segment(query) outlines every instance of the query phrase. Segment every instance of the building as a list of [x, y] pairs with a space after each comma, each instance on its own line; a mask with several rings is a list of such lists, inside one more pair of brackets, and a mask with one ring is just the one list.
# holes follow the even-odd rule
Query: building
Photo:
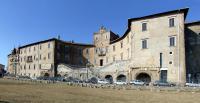
[[[19, 52], [15, 52], [16, 50], [15, 48], [12, 53], [8, 56], [9, 60], [8, 61], [8, 72], [11, 74], [19, 75], [24, 76], [29, 76], [32, 78], [43, 76], [56, 76], [57, 74], [57, 70], [58, 64], [64, 64], [80, 66], [84, 66], [89, 62], [88, 59], [91, 55], [85, 52], [87, 52], [89, 48], [93, 47], [93, 45], [85, 44], [78, 44], [76, 43], [63, 41], [55, 38], [51, 38], [53, 39], [50, 39], [34, 43], [19, 47], [17, 50]], [[12, 62], [17, 60], [17, 63]]]
[[0, 77], [4, 77], [3, 76], [5, 72], [4, 67], [5, 69], [5, 66], [1, 64], [0, 65]]
[[[185, 23], [185, 19], [186, 19], [189, 8], [184, 8], [182, 9], [174, 10], [155, 14], [146, 16], [128, 19], [128, 27], [123, 36], [119, 37], [118, 35], [111, 31], [106, 29], [105, 27], [101, 27], [98, 32], [94, 33], [93, 38], [93, 44], [80, 44], [71, 42], [67, 42], [57, 39], [52, 39], [31, 44], [25, 46], [19, 47], [20, 54], [19, 55], [19, 68], [20, 75], [36, 76], [40, 76], [46, 73], [52, 76], [55, 76], [62, 72], [63, 74], [62, 70], [67, 72], [67, 70], [71, 71], [75, 69], [70, 66], [83, 67], [90, 63], [95, 71], [95, 76], [104, 79], [108, 79], [113, 81], [122, 80], [127, 82], [131, 80], [138, 79], [148, 82], [158, 80], [175, 82], [179, 84], [183, 84], [187, 81], [189, 82], [194, 81], [198, 82], [200, 79], [199, 58], [198, 59], [199, 53], [199, 38], [198, 38], [200, 30], [199, 22]], [[58, 73], [58, 68], [60, 64], [63, 64], [62, 68]], [[37, 70], [33, 69], [37, 67]], [[72, 72], [68, 72], [72, 74]], [[66, 70], [62, 69], [65, 68]]]

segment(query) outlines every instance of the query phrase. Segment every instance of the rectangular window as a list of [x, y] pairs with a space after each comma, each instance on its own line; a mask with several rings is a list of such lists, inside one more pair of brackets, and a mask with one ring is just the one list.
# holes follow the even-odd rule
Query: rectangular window
[[48, 43], [48, 48], [50, 48], [50, 43]]
[[36, 50], [34, 45], [34, 52]]
[[39, 64], [39, 69], [41, 69], [41, 64]]
[[42, 45], [40, 45], [40, 51], [42, 49]]
[[34, 71], [35, 69], [35, 63], [34, 65]]
[[113, 47], [113, 51], [115, 51], [115, 44]]
[[48, 53], [48, 59], [51, 59], [51, 53]]
[[31, 52], [31, 47], [29, 47], [29, 52]]
[[147, 23], [142, 23], [142, 31], [147, 31]]
[[147, 40], [142, 40], [142, 49], [147, 49]]
[[175, 37], [169, 37], [170, 45], [171, 46], [175, 46]]
[[89, 54], [89, 50], [87, 48], [86, 50], [86, 54]]
[[170, 18], [169, 21], [169, 27], [174, 27], [175, 26], [174, 23], [174, 18]]
[[42, 58], [41, 53], [40, 55], [40, 61]]
[[123, 42], [121, 42], [121, 48], [123, 48]]

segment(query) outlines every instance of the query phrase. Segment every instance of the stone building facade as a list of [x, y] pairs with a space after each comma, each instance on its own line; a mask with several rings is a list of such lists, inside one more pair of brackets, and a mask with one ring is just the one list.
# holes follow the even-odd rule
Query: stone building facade
[[[200, 77], [198, 65], [199, 60], [198, 56], [199, 44], [198, 38], [200, 30], [199, 22], [185, 23], [185, 19], [186, 19], [189, 8], [184, 8], [182, 9], [174, 10], [141, 17], [128, 19], [128, 27], [123, 36], [119, 37], [118, 35], [111, 31], [106, 29], [105, 27], [101, 27], [98, 32], [94, 33], [93, 38], [93, 44], [89, 45], [63, 41], [56, 39], [49, 40], [36, 43], [20, 47], [19, 50], [20, 51], [19, 58], [20, 71], [21, 75], [27, 74], [31, 76], [34, 72], [37, 77], [43, 73], [48, 73], [52, 76], [56, 76], [58, 74], [72, 73], [71, 71], [75, 69], [69, 67], [77, 67], [80, 71], [82, 67], [84, 71], [88, 64], [92, 65], [93, 70], [95, 70], [95, 76], [104, 79], [115, 81], [120, 80], [129, 82], [127, 81], [138, 79], [148, 82], [158, 80], [174, 82], [181, 84], [183, 84], [187, 81], [190, 81], [191, 77], [195, 78], [195, 81], [198, 81]], [[37, 70], [31, 68], [36, 65]], [[32, 48], [31, 49], [35, 48], [35, 51], [28, 49]], [[27, 62], [22, 62], [25, 60]], [[190, 78], [187, 76], [190, 75]], [[22, 69], [27, 68], [29, 69]]]
[[[59, 64], [63, 64], [80, 66], [84, 66], [89, 62], [88, 59], [92, 55], [88, 55], [90, 54], [85, 52], [90, 50], [88, 49], [94, 46], [93, 45], [83, 44], [78, 44], [76, 43], [63, 41], [59, 39], [53, 38], [54, 39], [50, 39], [34, 43], [29, 44], [18, 48], [18, 52], [10, 54], [8, 57], [8, 72], [11, 74], [19, 75], [24, 76], [28, 76], [32, 78], [34, 78], [42, 76], [57, 76], [57, 68]], [[15, 63], [16, 67], [14, 69], [13, 66], [13, 62], [11, 62], [14, 57], [16, 57], [16, 59], [17, 63]]]

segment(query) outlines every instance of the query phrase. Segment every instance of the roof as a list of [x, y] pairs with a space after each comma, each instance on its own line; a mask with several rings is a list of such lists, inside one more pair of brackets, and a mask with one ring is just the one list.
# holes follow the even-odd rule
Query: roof
[[75, 45], [78, 46], [82, 46], [93, 47], [95, 46], [91, 44], [79, 43], [69, 42], [57, 39], [57, 41], [67, 44]]
[[131, 25], [131, 22], [139, 20], [147, 19], [156, 17], [161, 16], [162, 16], [170, 14], [183, 12], [185, 14], [184, 17], [185, 18], [186, 18], [189, 8], [181, 8], [183, 9], [179, 9], [165, 12], [153, 14], [151, 15], [140, 17], [139, 17], [128, 19], [128, 27], [123, 36], [113, 41], [111, 41], [111, 45], [112, 44], [119, 41], [123, 39], [127, 36], [130, 31], [131, 27], [130, 29]]
[[53, 38], [49, 39], [37, 42], [26, 45], [19, 47], [19, 49], [20, 49], [31, 46], [39, 44], [48, 42], [53, 41], [58, 41], [69, 44], [80, 46], [89, 46], [93, 47], [94, 45], [89, 44], [77, 43], [69, 42], [57, 39], [58, 38]]
[[187, 26], [191, 26], [200, 24], [200, 21], [195, 21], [193, 22], [188, 22], [184, 24]]

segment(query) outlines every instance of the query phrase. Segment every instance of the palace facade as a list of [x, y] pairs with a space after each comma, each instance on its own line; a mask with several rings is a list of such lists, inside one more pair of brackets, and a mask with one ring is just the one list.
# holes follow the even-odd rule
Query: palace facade
[[92, 69], [95, 75], [103, 79], [108, 79], [114, 81], [120, 80], [127, 81], [138, 79], [148, 82], [158, 80], [174, 82], [181, 84], [193, 81], [200, 82], [200, 70], [199, 65], [200, 60], [199, 56], [200, 44], [200, 22], [196, 22], [186, 23], [185, 21], [189, 9], [187, 8], [180, 9], [141, 17], [128, 19], [128, 27], [123, 36], [119, 37], [120, 36], [102, 26], [98, 32], [94, 33], [93, 38], [93, 44], [83, 44], [63, 41], [55, 38], [34, 43], [19, 47], [17, 50], [16, 54], [11, 53], [8, 57], [9, 58], [8, 67], [14, 63], [10, 62], [13, 58], [17, 58], [17, 69], [8, 69], [10, 73], [14, 73], [17, 75], [26, 75], [32, 77], [36, 77], [46, 75], [50, 76], [65, 75], [69, 76], [75, 72], [68, 72], [71, 71], [77, 70], [78, 76], [79, 77], [83, 76], [79, 70], [87, 70], [89, 64]]

